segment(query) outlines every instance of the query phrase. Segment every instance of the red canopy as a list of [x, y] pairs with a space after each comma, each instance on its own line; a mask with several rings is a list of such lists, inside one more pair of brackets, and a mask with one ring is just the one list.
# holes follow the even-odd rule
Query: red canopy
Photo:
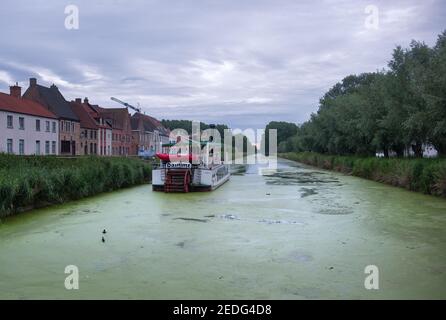
[[185, 155], [179, 155], [163, 153], [156, 153], [156, 156], [163, 161], [167, 162], [176, 161], [185, 161], [185, 158], [189, 158], [188, 159], [187, 161], [192, 162], [196, 160], [199, 160], [199, 157], [191, 154], [190, 153], [188, 157]]

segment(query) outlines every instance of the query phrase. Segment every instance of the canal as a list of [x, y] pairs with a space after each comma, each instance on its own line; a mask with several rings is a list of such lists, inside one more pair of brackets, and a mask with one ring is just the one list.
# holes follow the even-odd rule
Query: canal
[[[233, 175], [228, 183], [212, 193], [166, 194], [152, 192], [149, 185], [132, 188], [54, 207], [34, 211], [4, 219], [0, 225], [0, 298], [37, 298], [76, 299], [81, 298], [206, 299], [311, 299], [446, 298], [446, 200], [411, 192], [358, 178], [312, 168], [288, 160], [280, 160], [277, 171], [265, 171], [259, 176], [257, 166], [249, 166], [245, 172]], [[367, 290], [364, 286], [366, 265], [377, 265], [379, 272], [379, 290]], [[79, 270], [79, 290], [66, 290], [64, 269], [67, 265], [76, 265]]]

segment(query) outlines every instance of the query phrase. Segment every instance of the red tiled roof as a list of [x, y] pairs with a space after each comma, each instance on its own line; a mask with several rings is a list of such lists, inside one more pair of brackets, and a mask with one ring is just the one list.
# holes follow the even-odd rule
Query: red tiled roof
[[102, 117], [100, 111], [100, 110], [104, 109], [102, 108], [97, 105], [93, 105], [88, 102], [84, 102], [84, 107], [85, 105], [88, 110], [89, 114], [96, 120], [99, 126], [100, 127], [104, 127], [108, 129], [110, 129], [113, 127], [103, 119], [104, 120], [102, 124], [100, 124], [100, 120]]
[[113, 129], [125, 130], [127, 119], [128, 121], [129, 129], [131, 132], [130, 121], [130, 116], [127, 108], [105, 108], [97, 106], [92, 106], [96, 109], [95, 110], [99, 112], [102, 118], [106, 120], [110, 120]]
[[57, 117], [50, 111], [40, 104], [36, 102], [27, 99], [14, 97], [8, 94], [2, 93], [0, 91], [0, 110], [5, 111], [35, 116], [42, 117], [57, 119]]
[[98, 129], [98, 124], [90, 114], [88, 108], [90, 108], [82, 103], [79, 103], [75, 101], [71, 101], [70, 105], [74, 113], [79, 117], [80, 121], [81, 128], [96, 129]]
[[162, 125], [160, 121], [159, 122], [156, 118], [143, 114], [139, 113], [135, 113], [132, 117], [134, 119], [138, 119], [142, 120], [144, 129], [146, 131], [150, 131], [157, 130], [163, 135], [169, 135], [170, 131]]

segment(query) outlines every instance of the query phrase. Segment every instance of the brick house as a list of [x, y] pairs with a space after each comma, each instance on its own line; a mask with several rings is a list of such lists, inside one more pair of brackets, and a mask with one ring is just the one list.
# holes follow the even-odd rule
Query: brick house
[[41, 104], [58, 117], [59, 123], [59, 154], [64, 155], [81, 155], [80, 146], [80, 119], [72, 110], [69, 103], [65, 99], [55, 84], [48, 88], [37, 84], [37, 80], [34, 78], [30, 78], [30, 82], [29, 87], [24, 94], [23, 97]]
[[70, 103], [70, 104], [76, 114], [77, 114], [81, 121], [81, 147], [83, 150], [83, 155], [92, 154], [104, 156], [108, 156], [112, 155], [112, 127], [101, 115], [97, 110], [98, 106], [89, 104], [88, 98], [85, 98], [83, 102], [79, 97]]
[[80, 120], [80, 154], [87, 155], [98, 155], [98, 135], [99, 127], [95, 120], [89, 113], [87, 109], [88, 107], [83, 104], [81, 99], [77, 98], [75, 101], [71, 101], [70, 105], [73, 111], [78, 117]]
[[127, 108], [103, 108], [99, 106], [93, 106], [94, 108], [99, 114], [102, 119], [112, 127], [112, 155], [119, 156], [135, 155], [137, 154], [132, 152], [132, 139], [131, 118]]
[[103, 155], [112, 155], [112, 125], [107, 121], [103, 117], [97, 108], [101, 108], [97, 105], [93, 105], [89, 103], [88, 98], [84, 98], [84, 104], [89, 108], [86, 108], [90, 115], [95, 119], [97, 124], [99, 128], [98, 133], [98, 142], [99, 150], [98, 154]]
[[164, 127], [158, 120], [150, 116], [139, 113], [135, 113], [131, 118], [132, 132], [133, 139], [132, 148], [132, 154], [151, 156], [157, 152], [161, 152], [161, 144], [169, 142], [169, 130]]
[[57, 124], [58, 120], [54, 114], [38, 103], [21, 97], [21, 87], [17, 85], [10, 87], [10, 94], [0, 93], [0, 152], [22, 155], [58, 155], [58, 147], [59, 133]]

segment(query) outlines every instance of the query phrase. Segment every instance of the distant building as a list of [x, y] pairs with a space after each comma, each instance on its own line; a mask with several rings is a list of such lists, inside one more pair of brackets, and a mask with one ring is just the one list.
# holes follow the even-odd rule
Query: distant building
[[81, 147], [84, 155], [95, 155], [108, 156], [112, 155], [112, 127], [102, 118], [100, 113], [97, 110], [98, 106], [91, 105], [86, 97], [83, 102], [79, 97], [73, 101], [70, 104], [73, 110], [80, 119], [81, 127]]
[[72, 110], [69, 103], [65, 99], [58, 89], [54, 84], [49, 88], [37, 84], [37, 80], [34, 78], [30, 78], [30, 84], [23, 96], [25, 98], [39, 103], [56, 115], [59, 121], [59, 153], [62, 155], [81, 155], [80, 144], [80, 122], [79, 118]]
[[[423, 157], [426, 158], [434, 158], [438, 156], [438, 152], [433, 145], [427, 143], [422, 145]], [[404, 157], [415, 157], [415, 153], [410, 145], [404, 149]], [[388, 155], [390, 156], [388, 157], [397, 157], [397, 153], [392, 150], [390, 150]], [[382, 151], [375, 153], [376, 157], [385, 157], [384, 153]]]
[[[422, 145], [423, 157], [428, 158], [438, 157], [438, 153], [434, 146], [430, 144], [426, 143], [425, 143]], [[415, 154], [412, 148], [413, 147], [409, 147], [404, 150], [404, 155], [407, 157], [411, 157], [415, 156]]]
[[58, 155], [59, 145], [59, 136], [58, 119], [53, 113], [38, 103], [21, 97], [21, 87], [16, 85], [10, 87], [10, 94], [0, 93], [0, 152], [22, 155]]
[[152, 117], [139, 113], [135, 113], [131, 118], [132, 133], [133, 137], [132, 153], [142, 156], [153, 156], [157, 152], [161, 152], [161, 144], [169, 142], [169, 131], [156, 119]]
[[137, 155], [132, 152], [131, 148], [132, 144], [132, 136], [130, 115], [127, 108], [103, 108], [99, 106], [94, 106], [94, 108], [99, 114], [102, 119], [111, 126], [112, 130], [112, 155], [118, 156]]
[[87, 155], [98, 155], [98, 131], [99, 127], [95, 120], [89, 113], [87, 109], [89, 107], [83, 104], [81, 99], [79, 98], [69, 103], [73, 111], [78, 117], [80, 120], [80, 154]]
[[98, 125], [98, 150], [99, 148], [98, 155], [112, 155], [112, 125], [102, 117], [104, 116], [96, 109], [101, 108], [97, 105], [93, 105], [89, 103], [88, 98], [84, 98], [84, 105], [88, 106], [87, 110], [91, 117], [93, 117]]

